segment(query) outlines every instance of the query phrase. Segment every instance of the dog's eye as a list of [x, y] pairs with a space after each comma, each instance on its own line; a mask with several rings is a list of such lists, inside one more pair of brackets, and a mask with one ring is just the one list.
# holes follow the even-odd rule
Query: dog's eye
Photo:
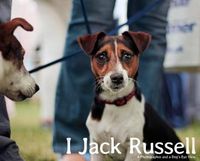
[[95, 56], [96, 59], [98, 63], [102, 65], [108, 62], [109, 58], [108, 60], [107, 51], [106, 53], [105, 51]]
[[126, 62], [130, 62], [131, 58], [132, 60], [133, 54], [132, 53], [124, 52], [123, 52], [121, 57], [121, 61]]

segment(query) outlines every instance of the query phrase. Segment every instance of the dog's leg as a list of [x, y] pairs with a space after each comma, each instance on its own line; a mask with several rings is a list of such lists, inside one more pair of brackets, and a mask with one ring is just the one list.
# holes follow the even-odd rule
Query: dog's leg
[[125, 160], [123, 161], [140, 161], [141, 160], [140, 155], [142, 154], [139, 154], [136, 150], [132, 153], [130, 153], [130, 148], [128, 148]]

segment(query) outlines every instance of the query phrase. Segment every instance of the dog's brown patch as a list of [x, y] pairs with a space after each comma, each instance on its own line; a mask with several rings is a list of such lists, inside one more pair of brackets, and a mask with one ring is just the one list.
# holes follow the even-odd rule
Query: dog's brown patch
[[[114, 55], [114, 46], [112, 38], [110, 38], [106, 37], [100, 44], [98, 47], [98, 51], [94, 54], [92, 55], [91, 64], [92, 70], [95, 75], [95, 76], [99, 77], [104, 76], [107, 72], [111, 71], [114, 67], [117, 59], [116, 60], [116, 55]], [[108, 59], [105, 62], [101, 61], [100, 61], [100, 57], [102, 57], [101, 59]], [[105, 58], [103, 58], [104, 55]]]
[[[132, 78], [134, 77], [138, 69], [139, 61], [139, 53], [134, 49], [132, 49], [131, 45], [125, 42], [126, 41], [122, 38], [124, 37], [119, 37], [121, 38], [120, 40], [122, 41], [116, 41], [118, 42], [117, 45], [117, 50], [118, 58], [124, 69], [128, 72], [128, 76]], [[126, 54], [130, 54], [131, 56], [130, 60], [127, 61], [123, 60], [123, 58], [125, 55]], [[125, 45], [126, 44], [128, 45]]]
[[119, 62], [128, 73], [128, 76], [133, 78], [136, 74], [138, 69], [139, 61], [139, 54], [143, 52], [148, 46], [150, 42], [151, 38], [149, 34], [141, 32], [125, 32], [120, 36], [108, 36], [101, 32], [102, 33], [98, 33], [91, 35], [87, 35], [79, 38], [78, 41], [80, 46], [91, 58], [91, 64], [92, 70], [96, 78], [102, 77], [106, 75], [109, 71], [114, 71]]
[[16, 18], [4, 24], [1, 24], [0, 27], [0, 50], [4, 59], [7, 60], [11, 61], [16, 67], [20, 69], [21, 68], [23, 64], [23, 60], [25, 52], [23, 48], [20, 43], [13, 34], [14, 30], [19, 26], [20, 26], [27, 31], [32, 31], [33, 29], [33, 27], [25, 20], [21, 18]]
[[[98, 50], [92, 57], [91, 64], [93, 73], [94, 73], [96, 77], [101, 77], [107, 74], [108, 72], [113, 71], [115, 70], [117, 63], [121, 63], [124, 69], [128, 71], [128, 73], [129, 77], [133, 77], [136, 73], [138, 66], [139, 61], [138, 54], [135, 53], [128, 45], [123, 38], [124, 37], [105, 37], [102, 41], [99, 46], [100, 46]], [[122, 57], [127, 53], [133, 54], [132, 55], [131, 60], [126, 62], [122, 60]], [[107, 59], [108, 60], [104, 63], [100, 63], [99, 60], [99, 55], [104, 54], [104, 52]]]

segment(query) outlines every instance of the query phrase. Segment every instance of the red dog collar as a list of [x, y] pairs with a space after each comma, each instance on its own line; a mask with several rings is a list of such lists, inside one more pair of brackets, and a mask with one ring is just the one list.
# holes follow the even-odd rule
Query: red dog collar
[[122, 106], [126, 104], [127, 104], [128, 101], [135, 95], [135, 91], [134, 90], [126, 96], [119, 98], [113, 101], [103, 100], [98, 97], [96, 97], [96, 99], [99, 103], [112, 104], [118, 106]]

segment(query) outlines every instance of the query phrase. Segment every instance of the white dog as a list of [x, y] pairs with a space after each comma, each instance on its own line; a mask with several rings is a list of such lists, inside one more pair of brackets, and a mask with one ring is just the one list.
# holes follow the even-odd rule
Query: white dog
[[31, 97], [39, 90], [39, 86], [36, 84], [34, 80], [24, 66], [23, 61], [24, 56], [25, 52], [23, 48], [19, 42], [13, 34], [14, 30], [19, 26], [20, 26], [27, 31], [32, 31], [33, 27], [26, 21], [25, 20], [20, 18], [16, 18], [11, 21], [4, 24], [0, 25], [0, 75], [0, 94], [2, 94], [6, 96], [15, 101], [20, 101]]

